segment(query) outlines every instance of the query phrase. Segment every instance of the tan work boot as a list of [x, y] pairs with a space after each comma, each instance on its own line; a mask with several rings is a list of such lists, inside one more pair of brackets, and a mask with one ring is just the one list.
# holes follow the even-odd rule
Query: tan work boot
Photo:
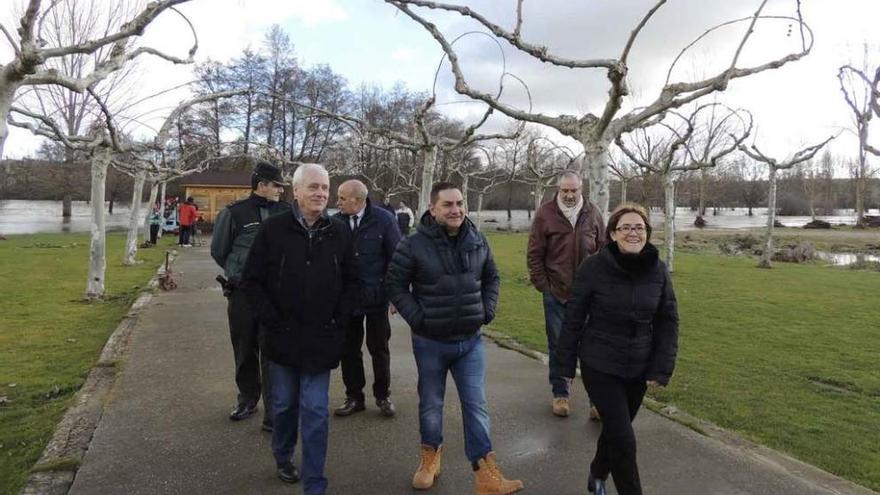
[[570, 412], [570, 408], [569, 399], [566, 397], [555, 397], [552, 402], [552, 410], [554, 415], [561, 417], [565, 417], [569, 416]]
[[478, 461], [478, 469], [475, 473], [475, 495], [505, 495], [514, 493], [523, 489], [523, 483], [519, 480], [506, 480], [495, 462], [495, 456], [494, 452], [490, 452], [486, 457]]
[[442, 446], [438, 446], [436, 450], [428, 445], [421, 445], [420, 454], [420, 463], [416, 472], [413, 477], [412, 485], [414, 489], [423, 490], [430, 489], [441, 472], [441, 462]]

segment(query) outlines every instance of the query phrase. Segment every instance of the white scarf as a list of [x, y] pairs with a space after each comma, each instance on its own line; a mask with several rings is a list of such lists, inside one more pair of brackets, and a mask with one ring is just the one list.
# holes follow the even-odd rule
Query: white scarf
[[557, 204], [564, 216], [568, 219], [571, 224], [573, 228], [576, 227], [577, 218], [584, 204], [584, 200], [582, 194], [578, 198], [578, 203], [573, 207], [567, 207], [563, 202], [560, 196], [557, 194], [556, 200]]

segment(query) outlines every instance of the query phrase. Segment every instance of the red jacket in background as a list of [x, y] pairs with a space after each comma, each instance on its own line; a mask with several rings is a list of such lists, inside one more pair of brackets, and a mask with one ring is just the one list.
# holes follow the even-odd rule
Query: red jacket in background
[[198, 216], [198, 212], [197, 207], [193, 204], [188, 203], [184, 203], [179, 206], [179, 224], [183, 226], [192, 226], [195, 222]]

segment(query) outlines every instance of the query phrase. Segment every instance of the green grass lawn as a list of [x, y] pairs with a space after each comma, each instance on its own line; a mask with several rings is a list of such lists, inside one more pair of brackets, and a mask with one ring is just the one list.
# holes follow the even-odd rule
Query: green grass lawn
[[[788, 453], [804, 461], [878, 491], [880, 487], [880, 273], [827, 267], [816, 264], [797, 265], [776, 263], [773, 270], [757, 269], [755, 258], [724, 256], [707, 252], [678, 251], [673, 279], [678, 299], [681, 323], [677, 369], [669, 387], [657, 393], [655, 398], [736, 432], [754, 441]], [[525, 259], [527, 236], [520, 234], [498, 234], [489, 236], [503, 280], [497, 318], [491, 327], [546, 353], [541, 296], [529, 285]]]
[[0, 243], [0, 298], [3, 310], [0, 314], [0, 396], [6, 399], [0, 407], [0, 493], [17, 494], [29, 472], [53, 433], [54, 427], [99, 356], [103, 345], [133, 301], [155, 272], [164, 257], [165, 246], [171, 246], [176, 240], [173, 236], [165, 237], [158, 248], [139, 250], [138, 256], [144, 263], [129, 268], [121, 264], [125, 233], [112, 233], [107, 238], [107, 300], [90, 304], [83, 301], [89, 252], [88, 234], [64, 234], [12, 236]]

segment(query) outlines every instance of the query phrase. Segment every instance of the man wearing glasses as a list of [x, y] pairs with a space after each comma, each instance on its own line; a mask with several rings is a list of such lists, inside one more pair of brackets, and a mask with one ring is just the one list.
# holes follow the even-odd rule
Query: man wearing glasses
[[230, 420], [239, 421], [252, 416], [256, 411], [258, 402], [262, 394], [264, 405], [263, 430], [271, 431], [273, 427], [269, 407], [269, 390], [267, 364], [261, 360], [258, 338], [258, 322], [239, 286], [242, 271], [257, 232], [262, 222], [272, 216], [290, 210], [290, 204], [279, 200], [283, 190], [283, 180], [280, 169], [270, 163], [262, 161], [257, 163], [251, 179], [251, 193], [249, 197], [230, 204], [218, 214], [214, 226], [211, 248], [212, 257], [225, 273], [224, 294], [228, 300], [227, 313], [235, 364], [235, 380], [238, 390], [237, 404], [229, 415]]
[[[582, 177], [572, 170], [561, 173], [557, 183], [558, 191], [552, 200], [546, 202], [537, 210], [530, 231], [527, 253], [527, 263], [531, 282], [538, 291], [542, 292], [549, 359], [549, 379], [552, 389], [552, 411], [556, 416], [566, 417], [570, 414], [569, 393], [569, 380], [554, 373], [556, 349], [565, 313], [565, 304], [571, 294], [574, 274], [583, 259], [595, 253], [603, 246], [605, 237], [605, 225], [601, 214], [595, 205], [584, 199], [582, 192]], [[590, 419], [599, 419], [597, 410], [590, 405]]]

